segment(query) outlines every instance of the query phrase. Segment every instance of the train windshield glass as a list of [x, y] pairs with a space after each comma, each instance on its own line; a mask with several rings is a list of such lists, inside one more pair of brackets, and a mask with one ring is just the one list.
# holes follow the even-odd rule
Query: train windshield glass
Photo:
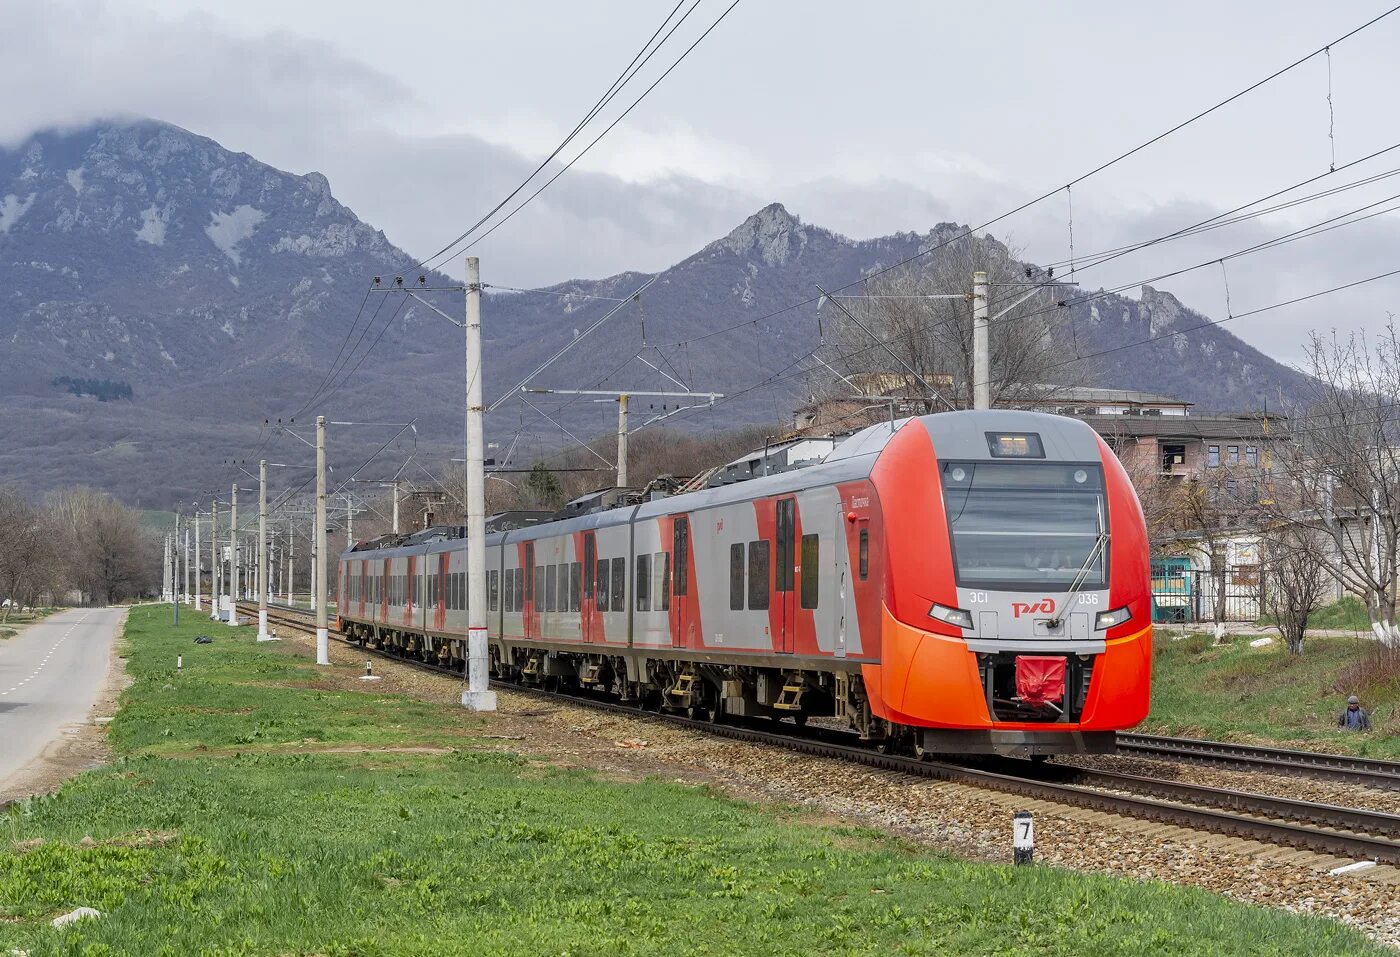
[[1070, 587], [1087, 564], [1082, 589], [1105, 588], [1107, 543], [1098, 544], [1107, 529], [1102, 467], [1090, 464], [984, 463], [945, 463], [941, 470], [958, 585], [966, 587], [1012, 590]]

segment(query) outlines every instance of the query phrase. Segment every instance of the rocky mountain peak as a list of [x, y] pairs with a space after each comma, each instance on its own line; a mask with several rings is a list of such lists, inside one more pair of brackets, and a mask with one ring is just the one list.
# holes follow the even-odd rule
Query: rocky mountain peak
[[806, 247], [810, 230], [780, 203], [774, 202], [749, 217], [729, 234], [706, 248], [705, 253], [726, 251], [745, 258], [757, 257], [768, 266], [782, 266]]

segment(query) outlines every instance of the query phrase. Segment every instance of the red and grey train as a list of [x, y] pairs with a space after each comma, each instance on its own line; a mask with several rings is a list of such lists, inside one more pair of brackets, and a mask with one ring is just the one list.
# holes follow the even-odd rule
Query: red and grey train
[[[864, 428], [809, 467], [487, 535], [487, 604], [493, 673], [516, 680], [592, 688], [629, 701], [707, 716], [837, 717], [867, 738], [899, 750], [1030, 755], [1112, 750], [1115, 731], [1135, 726], [1148, 711], [1151, 646], [1150, 568], [1145, 521], [1133, 487], [1112, 451], [1088, 425], [1073, 418], [993, 409], [928, 415]], [[339, 627], [353, 638], [401, 654], [461, 667], [466, 651], [466, 540], [419, 534], [416, 544], [364, 543], [342, 554], [339, 567]]]

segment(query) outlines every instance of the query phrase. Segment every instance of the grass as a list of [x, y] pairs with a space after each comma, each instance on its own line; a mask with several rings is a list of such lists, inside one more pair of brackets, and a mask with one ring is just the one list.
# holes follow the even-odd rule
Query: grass
[[[1332, 922], [1241, 905], [1201, 891], [1057, 871], [969, 863], [923, 851], [870, 830], [812, 825], [792, 809], [745, 805], [704, 789], [661, 780], [624, 784], [477, 746], [488, 718], [372, 692], [335, 692], [286, 648], [255, 647], [249, 629], [216, 631], [212, 645], [192, 645], [201, 623], [171, 629], [160, 606], [132, 609], [128, 625], [128, 670], [135, 680], [111, 729], [120, 760], [72, 781], [54, 796], [25, 802], [0, 820], [0, 953], [209, 955], [690, 954], [1382, 954], [1356, 932]], [[451, 743], [453, 753], [324, 753], [319, 746]], [[47, 927], [50, 917], [79, 905], [98, 907], [105, 917], [60, 931]]]
[[[1241, 639], [1216, 647], [1207, 635], [1190, 635], [1180, 640], [1167, 640], [1160, 633], [1156, 640], [1151, 714], [1138, 731], [1231, 740], [1256, 739], [1290, 746], [1400, 759], [1400, 739], [1392, 734], [1400, 722], [1400, 657], [1368, 639], [1351, 637], [1308, 637], [1302, 656], [1288, 656], [1279, 641], [1258, 649]], [[1364, 735], [1337, 729], [1336, 722], [1349, 694], [1358, 694], [1372, 715], [1374, 731]]]
[[[1310, 617], [1308, 623], [1308, 630], [1327, 630], [1371, 633], [1371, 622], [1364, 602], [1353, 596], [1347, 596], [1338, 601], [1318, 608]], [[1271, 615], [1263, 615], [1259, 620], [1259, 625], [1268, 626], [1275, 624]]]

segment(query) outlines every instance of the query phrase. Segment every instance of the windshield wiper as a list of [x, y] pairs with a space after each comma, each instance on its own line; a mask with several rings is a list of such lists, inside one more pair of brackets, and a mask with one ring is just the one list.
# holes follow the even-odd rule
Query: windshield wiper
[[1058, 614], [1047, 622], [1048, 628], [1058, 628], [1062, 623], [1065, 616], [1063, 609], [1068, 608], [1070, 603], [1083, 585], [1096, 558], [1101, 553], [1109, 538], [1107, 529], [1099, 533], [1089, 553], [1057, 608]]

